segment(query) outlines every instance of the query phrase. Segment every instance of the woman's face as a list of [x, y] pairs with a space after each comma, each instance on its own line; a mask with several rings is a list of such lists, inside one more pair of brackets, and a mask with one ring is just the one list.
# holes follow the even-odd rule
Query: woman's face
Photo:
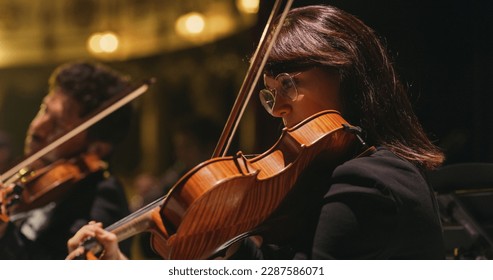
[[[285, 97], [280, 94], [275, 94], [275, 101], [271, 111], [273, 116], [282, 118], [285, 126], [289, 128], [292, 127], [311, 116], [323, 110], [335, 110], [340, 112], [342, 108], [339, 95], [339, 90], [340, 86], [339, 75], [319, 68], [314, 68], [299, 73], [289, 73], [295, 84], [297, 92], [297, 97], [293, 100]], [[264, 75], [264, 83], [267, 89], [275, 89], [278, 93], [281, 86], [279, 80], [276, 80], [275, 77]]]

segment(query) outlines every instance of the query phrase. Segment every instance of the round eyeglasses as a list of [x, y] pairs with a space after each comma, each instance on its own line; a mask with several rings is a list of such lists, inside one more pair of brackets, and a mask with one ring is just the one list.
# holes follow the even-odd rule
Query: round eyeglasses
[[260, 100], [262, 104], [266, 111], [272, 115], [277, 93], [278, 93], [284, 98], [290, 99], [292, 101], [296, 100], [298, 96], [298, 92], [293, 78], [302, 72], [299, 72], [292, 75], [285, 73], [278, 74], [275, 78], [279, 85], [276, 89], [269, 89], [267, 88], [260, 90], [259, 95]]

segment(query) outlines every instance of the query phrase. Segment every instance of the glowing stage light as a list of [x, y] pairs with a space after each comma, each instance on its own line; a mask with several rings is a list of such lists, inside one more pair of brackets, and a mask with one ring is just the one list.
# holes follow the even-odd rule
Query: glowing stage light
[[176, 32], [181, 35], [187, 37], [197, 35], [203, 32], [205, 28], [205, 19], [203, 15], [199, 13], [193, 12], [180, 16], [176, 22], [175, 27]]
[[251, 14], [258, 13], [259, 7], [259, 0], [237, 0], [236, 3], [238, 10], [244, 13]]
[[119, 38], [115, 33], [111, 32], [105, 32], [101, 33], [93, 33], [88, 40], [88, 48], [90, 52], [98, 54], [103, 53], [111, 53], [115, 52], [118, 48], [119, 44]]

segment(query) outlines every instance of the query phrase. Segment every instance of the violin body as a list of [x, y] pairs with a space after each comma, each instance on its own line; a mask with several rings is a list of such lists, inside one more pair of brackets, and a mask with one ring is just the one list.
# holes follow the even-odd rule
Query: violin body
[[311, 117], [294, 127], [283, 131], [282, 135], [273, 147], [261, 155], [248, 160], [240, 152], [235, 156], [210, 159], [191, 170], [175, 184], [161, 205], [160, 214], [164, 230], [154, 231], [151, 241], [154, 250], [165, 259], [204, 259], [211, 258], [235, 242], [259, 231], [285, 198], [292, 191], [298, 177], [313, 160], [323, 153], [330, 155], [330, 164], [333, 168], [352, 157], [360, 150], [362, 145], [357, 140], [355, 133], [345, 128], [350, 126], [336, 111], [323, 111]]
[[61, 199], [73, 188], [74, 184], [91, 174], [106, 169], [107, 166], [105, 162], [100, 160], [99, 157], [93, 154], [84, 154], [82, 156], [68, 160], [60, 160], [47, 166], [31, 171], [24, 172], [12, 183], [0, 190], [2, 210], [0, 214], [4, 217], [4, 221], [10, 215], [34, 209], [45, 205], [53, 201], [57, 201]]

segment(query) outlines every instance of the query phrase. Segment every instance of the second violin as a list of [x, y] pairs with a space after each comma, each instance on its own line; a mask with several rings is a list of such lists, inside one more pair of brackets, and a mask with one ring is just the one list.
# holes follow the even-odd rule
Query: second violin
[[67, 160], [61, 160], [39, 169], [35, 170], [31, 170], [25, 169], [21, 170], [17, 180], [6, 187], [0, 190], [2, 198], [0, 202], [2, 206], [2, 216], [7, 216], [37, 208], [45, 205], [51, 202], [55, 202], [64, 198], [77, 182], [94, 173], [99, 172], [104, 172], [107, 167], [107, 163], [99, 159], [98, 155], [90, 154], [85, 154], [79, 157]]

